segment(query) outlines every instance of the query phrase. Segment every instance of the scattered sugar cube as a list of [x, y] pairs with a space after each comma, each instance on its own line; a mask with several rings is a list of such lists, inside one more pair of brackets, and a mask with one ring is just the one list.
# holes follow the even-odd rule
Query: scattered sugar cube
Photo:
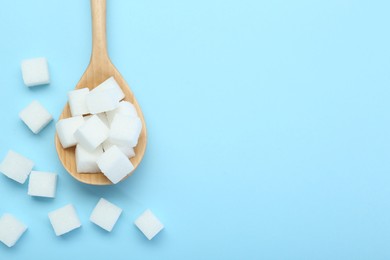
[[125, 96], [125, 95], [120, 87], [114, 78], [115, 77], [111, 77], [109, 78], [100, 84], [94, 89], [91, 91], [100, 91], [110, 89], [112, 89], [115, 97], [118, 102], [124, 98]]
[[55, 197], [57, 181], [57, 174], [48, 172], [34, 171], [32, 171], [29, 178], [28, 193], [28, 195], [33, 196], [35, 196], [53, 198]]
[[[135, 156], [135, 152], [133, 148], [134, 147], [128, 146], [116, 146], [129, 158], [131, 158]], [[108, 149], [114, 145], [107, 140], [102, 144], [102, 146], [104, 151], [108, 150]]]
[[101, 227], [109, 232], [111, 232], [122, 212], [122, 209], [108, 201], [103, 198], [101, 198], [95, 207], [90, 217], [90, 221]]
[[56, 236], [60, 236], [71, 231], [80, 227], [81, 223], [74, 207], [72, 204], [69, 204], [65, 206], [49, 213], [48, 215], [52, 226], [56, 235]]
[[59, 120], [56, 124], [56, 127], [57, 135], [63, 148], [66, 148], [74, 146], [77, 144], [77, 140], [75, 139], [74, 134], [79, 127], [84, 124], [84, 118], [81, 116], [74, 116], [76, 117], [72, 117], [64, 119]]
[[96, 162], [99, 157], [103, 154], [103, 151], [102, 146], [98, 146], [95, 150], [92, 151], [84, 149], [81, 145], [77, 145], [75, 151], [76, 162], [77, 172], [80, 173], [95, 173], [100, 172], [100, 170]]
[[137, 145], [139, 136], [141, 132], [142, 127], [142, 123], [139, 117], [135, 117], [127, 116], [119, 114], [116, 114], [111, 124], [108, 138], [111, 143], [122, 146], [129, 146], [134, 147]]
[[90, 92], [88, 88], [80, 88], [82, 89], [78, 89], [68, 92], [68, 102], [69, 106], [72, 116], [78, 116], [88, 114], [89, 112], [86, 101], [86, 98], [89, 93]]
[[23, 60], [21, 63], [21, 67], [23, 80], [25, 85], [29, 87], [46, 84], [50, 83], [50, 79], [47, 60], [46, 59], [42, 57], [43, 58], [38, 58]]
[[34, 162], [27, 158], [11, 150], [10, 150], [0, 165], [0, 172], [1, 172], [9, 178], [22, 184], [25, 183], [26, 180], [32, 169], [34, 165]]
[[130, 160], [121, 152], [117, 146], [112, 146], [99, 157], [96, 161], [99, 167], [102, 172], [111, 182], [115, 184], [117, 183], [133, 171], [134, 167]]
[[98, 116], [93, 115], [75, 132], [74, 136], [78, 143], [86, 149], [93, 151], [107, 139], [109, 130], [105, 124], [100, 120]]
[[106, 112], [107, 118], [109, 122], [110, 123], [111, 123], [115, 115], [116, 114], [118, 113], [123, 115], [135, 117], [139, 117], [138, 116], [137, 112], [133, 104], [127, 101], [122, 101], [118, 104], [120, 105], [115, 109], [111, 111]]
[[0, 241], [6, 245], [6, 246], [10, 247], [14, 246], [19, 239], [27, 229], [27, 226], [25, 225], [13, 216], [10, 214], [6, 213], [5, 212], [0, 219]]
[[136, 219], [134, 223], [142, 232], [146, 237], [150, 240], [161, 231], [164, 227], [163, 225], [151, 211], [152, 210], [148, 209]]
[[88, 109], [91, 114], [96, 114], [108, 111], [113, 110], [119, 106], [119, 102], [117, 99], [115, 89], [102, 89], [104, 90], [96, 91], [90, 91], [86, 98], [86, 101]]
[[31, 103], [19, 113], [19, 116], [24, 123], [28, 126], [31, 131], [35, 134], [39, 133], [47, 124], [49, 124], [52, 119], [52, 115], [37, 101], [35, 100]]

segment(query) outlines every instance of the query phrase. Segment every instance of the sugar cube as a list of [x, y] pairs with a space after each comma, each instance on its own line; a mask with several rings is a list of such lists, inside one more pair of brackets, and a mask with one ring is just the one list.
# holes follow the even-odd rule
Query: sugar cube
[[91, 114], [96, 114], [112, 110], [118, 107], [119, 103], [118, 99], [117, 101], [116, 93], [114, 89], [103, 89], [105, 90], [96, 91], [92, 91], [87, 95], [86, 100], [87, 105], [88, 109]]
[[78, 89], [68, 92], [68, 102], [69, 106], [72, 116], [78, 116], [88, 114], [89, 112], [86, 101], [86, 98], [89, 93], [89, 89], [87, 88], [80, 88], [82, 89]]
[[69, 204], [65, 206], [49, 213], [48, 215], [52, 226], [56, 235], [56, 236], [60, 236], [71, 231], [80, 227], [81, 223], [74, 207], [72, 204]]
[[[135, 156], [135, 152], [133, 147], [129, 146], [125, 146], [125, 145], [122, 146], [116, 145], [128, 158], [131, 158]], [[107, 139], [102, 145], [104, 151], [108, 150], [110, 147], [114, 146], [114, 144], [110, 143]]]
[[57, 135], [63, 148], [66, 148], [74, 146], [77, 144], [77, 140], [75, 139], [74, 134], [79, 127], [84, 124], [84, 118], [81, 116], [74, 116], [76, 117], [72, 117], [64, 119], [59, 120], [56, 124], [56, 127]]
[[117, 146], [112, 146], [99, 157], [96, 161], [99, 167], [102, 172], [111, 182], [115, 184], [117, 183], [133, 171], [134, 167], [130, 160], [121, 152]]
[[34, 171], [32, 171], [29, 178], [28, 193], [28, 195], [33, 196], [35, 196], [53, 198], [55, 197], [57, 181], [57, 174], [48, 172]]
[[22, 184], [25, 183], [26, 180], [32, 169], [35, 163], [31, 160], [11, 150], [10, 150], [0, 165], [0, 170], [3, 174], [9, 178]]
[[86, 149], [93, 150], [97, 148], [100, 145], [107, 139], [109, 130], [105, 124], [101, 121], [97, 115], [93, 115], [75, 132], [74, 136], [78, 143]]
[[0, 219], [0, 241], [6, 245], [6, 246], [10, 247], [14, 246], [19, 239], [27, 229], [27, 226], [21, 222], [13, 216], [10, 214], [6, 213], [5, 212]]
[[41, 57], [42, 58], [38, 58], [23, 60], [21, 63], [22, 77], [25, 85], [29, 87], [46, 84], [50, 83], [50, 79], [47, 60], [45, 58]]
[[115, 115], [115, 114], [119, 113], [120, 114], [134, 117], [138, 117], [138, 116], [137, 112], [133, 104], [127, 101], [121, 101], [116, 109], [106, 112], [107, 118], [109, 122], [110, 123], [111, 123]]
[[129, 146], [134, 147], [137, 145], [139, 136], [141, 132], [142, 127], [142, 123], [139, 117], [135, 117], [127, 116], [119, 114], [116, 114], [111, 124], [108, 139], [112, 144]]
[[98, 92], [99, 91], [110, 89], [112, 89], [115, 97], [117, 101], [118, 101], [122, 100], [125, 96], [125, 95], [120, 87], [114, 78], [115, 77], [111, 77], [109, 78], [100, 84], [94, 89], [92, 91]]
[[35, 100], [31, 103], [18, 114], [21, 119], [28, 127], [32, 132], [36, 134], [38, 133], [53, 119], [52, 116], [38, 101]]
[[107, 117], [106, 113], [103, 112], [101, 113], [96, 114], [103, 123], [108, 127], [110, 126], [110, 124]]
[[[94, 114], [91, 114], [83, 116], [84, 120], [84, 122], [91, 118], [93, 115]], [[97, 115], [98, 115], [98, 114], [97, 113]]]
[[111, 232], [122, 212], [122, 209], [110, 202], [103, 198], [101, 198], [93, 210], [90, 217], [90, 221], [94, 223], [104, 229], [110, 232]]
[[100, 170], [96, 162], [99, 157], [103, 154], [103, 151], [102, 146], [98, 146], [95, 150], [91, 151], [83, 148], [82, 146], [78, 145], [77, 144], [75, 151], [76, 164], [77, 172], [80, 173], [93, 173], [100, 172]]
[[164, 227], [162, 223], [159, 220], [152, 212], [150, 209], [148, 209], [143, 213], [136, 219], [134, 223], [142, 232], [146, 237], [150, 240], [161, 231]]

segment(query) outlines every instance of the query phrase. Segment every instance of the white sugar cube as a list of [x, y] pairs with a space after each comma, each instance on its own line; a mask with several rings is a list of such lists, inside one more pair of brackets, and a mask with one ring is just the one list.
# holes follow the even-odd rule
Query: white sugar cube
[[25, 85], [29, 87], [46, 84], [50, 83], [50, 79], [47, 60], [46, 59], [42, 57], [43, 58], [38, 58], [23, 60], [21, 63], [21, 67], [23, 80]]
[[[135, 152], [133, 148], [134, 147], [128, 146], [121, 146], [115, 145], [129, 158], [131, 158], [135, 156]], [[104, 151], [105, 151], [114, 146], [114, 144], [110, 143], [107, 139], [102, 145]]]
[[103, 89], [105, 90], [97, 91], [92, 91], [87, 95], [86, 100], [87, 105], [88, 109], [91, 114], [96, 114], [108, 111], [113, 110], [119, 106], [119, 101], [117, 100], [116, 93], [114, 89]]
[[148, 209], [136, 219], [134, 223], [142, 232], [146, 237], [150, 240], [161, 231], [164, 227], [163, 225], [156, 216], [152, 213], [150, 209]]
[[122, 212], [122, 209], [112, 203], [108, 201], [103, 198], [101, 198], [97, 204], [92, 212], [90, 217], [90, 221], [94, 223], [104, 229], [110, 232], [111, 232]]
[[122, 146], [129, 146], [134, 147], [137, 145], [139, 136], [141, 132], [142, 127], [142, 123], [139, 117], [135, 117], [127, 116], [119, 114], [116, 114], [111, 124], [108, 138], [111, 143]]
[[120, 114], [128, 116], [137, 117], [138, 117], [137, 111], [136, 110], [133, 104], [127, 101], [121, 101], [116, 109], [106, 112], [107, 118], [110, 124], [111, 124], [112, 121], [116, 113]]
[[102, 146], [98, 146], [95, 150], [92, 151], [84, 149], [81, 145], [77, 145], [75, 151], [76, 164], [77, 172], [80, 173], [93, 173], [100, 172], [100, 170], [96, 162], [99, 157], [103, 154], [103, 151]]
[[81, 223], [74, 207], [72, 204], [69, 204], [65, 206], [49, 213], [48, 215], [52, 226], [56, 235], [56, 236], [60, 236], [71, 231], [80, 227]]
[[89, 112], [86, 101], [86, 98], [89, 93], [89, 89], [87, 88], [83, 88], [79, 89], [68, 92], [68, 102], [69, 106], [72, 116], [78, 116], [88, 114]]
[[27, 125], [32, 132], [36, 134], [40, 132], [47, 124], [49, 124], [52, 119], [52, 115], [37, 101], [35, 100], [31, 103], [19, 113], [19, 116], [23, 122]]
[[106, 90], [108, 89], [113, 90], [114, 95], [116, 99], [118, 102], [124, 98], [125, 96], [125, 95], [120, 87], [114, 78], [115, 77], [111, 77], [109, 78], [100, 84], [94, 89], [92, 90], [93, 92], [96, 91], [96, 92]]
[[13, 216], [10, 214], [6, 213], [5, 212], [0, 219], [0, 241], [6, 245], [6, 246], [10, 247], [14, 246], [19, 239], [27, 229], [27, 226], [25, 225]]
[[78, 143], [86, 149], [93, 150], [97, 148], [100, 145], [107, 139], [109, 130], [105, 124], [100, 120], [98, 116], [93, 115], [75, 132], [74, 136]]
[[102, 112], [104, 113], [100, 113], [96, 114], [103, 123], [104, 123], [108, 128], [110, 124], [109, 123], [106, 113]]
[[31, 160], [11, 150], [10, 150], [0, 165], [0, 172], [1, 172], [9, 178], [22, 184], [25, 182], [32, 169], [35, 163]]
[[48, 172], [34, 171], [32, 171], [29, 178], [28, 193], [28, 195], [33, 196], [35, 196], [53, 198], [55, 197], [57, 181], [57, 174]]
[[134, 167], [128, 158], [120, 151], [118, 147], [113, 146], [106, 151], [98, 158], [97, 163], [99, 167], [102, 172], [111, 182], [115, 184], [117, 183], [133, 171]]
[[[109, 128], [110, 124], [108, 120], [107, 116], [105, 112], [101, 112], [103, 113], [99, 113], [95, 115], [98, 116], [101, 121]], [[87, 120], [93, 116], [95, 114], [91, 114], [83, 117], [85, 121], [86, 120]]]
[[84, 120], [84, 122], [91, 118], [93, 115], [90, 114], [90, 115], [83, 116]]
[[74, 116], [76, 117], [72, 117], [64, 119], [59, 120], [56, 124], [56, 127], [57, 135], [63, 148], [66, 148], [74, 146], [77, 144], [77, 140], [75, 139], [74, 134], [79, 127], [84, 124], [84, 118], [81, 116]]

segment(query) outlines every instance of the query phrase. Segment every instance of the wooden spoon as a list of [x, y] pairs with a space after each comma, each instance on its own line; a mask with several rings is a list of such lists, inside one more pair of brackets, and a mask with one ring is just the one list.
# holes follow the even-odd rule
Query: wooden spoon
[[[141, 162], [146, 148], [146, 128], [142, 112], [132, 92], [127, 84], [118, 71], [111, 62], [107, 52], [106, 35], [106, 0], [91, 0], [92, 22], [92, 52], [89, 65], [74, 89], [86, 88], [93, 89], [109, 77], [113, 76], [125, 94], [125, 100], [131, 102], [135, 107], [142, 122], [142, 130], [136, 147], [134, 148], [135, 152], [135, 157], [131, 158], [131, 161], [134, 166], [134, 170], [127, 176], [130, 176]], [[78, 173], [76, 169], [75, 154], [75, 147], [63, 149], [56, 133], [55, 140], [56, 150], [61, 161], [65, 169], [77, 180], [88, 184], [99, 185], [108, 185], [113, 183], [101, 173]], [[70, 109], [67, 102], [59, 119], [71, 117]]]

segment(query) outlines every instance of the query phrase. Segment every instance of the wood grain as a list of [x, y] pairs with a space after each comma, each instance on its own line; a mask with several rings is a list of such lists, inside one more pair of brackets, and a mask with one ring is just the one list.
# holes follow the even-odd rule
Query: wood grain
[[[106, 35], [106, 0], [91, 0], [92, 24], [92, 52], [90, 62], [86, 70], [74, 89], [86, 88], [93, 89], [109, 77], [113, 76], [125, 94], [125, 100], [133, 103], [142, 122], [142, 130], [139, 138], [138, 145], [134, 148], [136, 156], [130, 159], [135, 168], [127, 177], [131, 175], [140, 163], [145, 153], [147, 137], [145, 121], [140, 107], [128, 85], [110, 60], [107, 50]], [[78, 173], [76, 169], [75, 156], [75, 147], [63, 149], [56, 133], [55, 140], [56, 149], [60, 160], [67, 171], [77, 180], [88, 184], [99, 185], [108, 185], [113, 184], [101, 173]], [[67, 103], [59, 119], [71, 117], [70, 109]]]

